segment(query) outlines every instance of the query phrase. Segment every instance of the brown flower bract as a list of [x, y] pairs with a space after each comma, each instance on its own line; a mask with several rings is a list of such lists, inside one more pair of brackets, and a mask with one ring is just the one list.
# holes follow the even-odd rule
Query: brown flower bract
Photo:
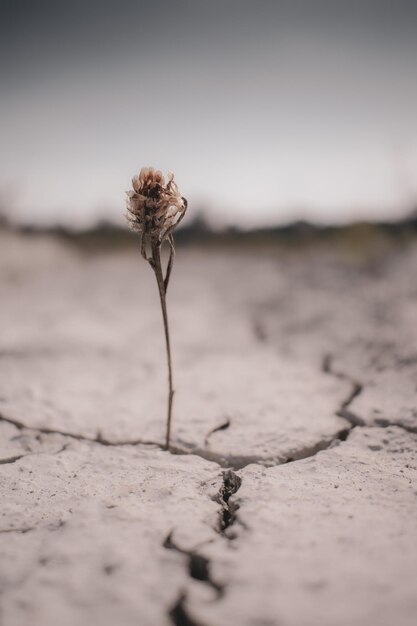
[[172, 232], [184, 216], [187, 206], [187, 200], [182, 197], [174, 180], [174, 175], [169, 172], [167, 185], [162, 172], [153, 168], [142, 168], [139, 175], [132, 178], [132, 188], [127, 194], [127, 218], [131, 229], [142, 236], [142, 253], [145, 257], [145, 251], [147, 246], [161, 245], [165, 239], [169, 238]]

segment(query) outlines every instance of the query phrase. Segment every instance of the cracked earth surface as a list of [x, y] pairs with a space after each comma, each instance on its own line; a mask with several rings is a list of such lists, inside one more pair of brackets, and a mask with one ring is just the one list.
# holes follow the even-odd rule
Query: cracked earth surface
[[169, 301], [175, 368], [173, 453], [163, 451], [166, 380], [163, 339], [156, 289], [150, 270], [134, 252], [88, 255], [50, 239], [4, 234], [0, 236], [0, 490], [0, 622], [2, 626], [102, 625], [275, 626], [414, 625], [417, 621], [417, 379], [417, 247], [409, 245], [400, 250], [373, 250], [360, 258], [329, 249], [292, 252], [180, 249], [170, 288]]

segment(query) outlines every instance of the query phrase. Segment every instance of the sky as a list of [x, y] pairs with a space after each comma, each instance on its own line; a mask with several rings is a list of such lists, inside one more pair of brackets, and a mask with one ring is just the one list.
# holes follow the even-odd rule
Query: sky
[[53, 0], [0, 0], [0, 209], [23, 221], [85, 226], [100, 218], [122, 221], [125, 210], [125, 191], [129, 189], [132, 176], [144, 165], [174, 171], [181, 192], [189, 201], [189, 212], [205, 210], [213, 222], [241, 226], [281, 223], [296, 219], [338, 223], [354, 219], [393, 219], [417, 206], [417, 3], [413, 0], [245, 0], [65, 1]]

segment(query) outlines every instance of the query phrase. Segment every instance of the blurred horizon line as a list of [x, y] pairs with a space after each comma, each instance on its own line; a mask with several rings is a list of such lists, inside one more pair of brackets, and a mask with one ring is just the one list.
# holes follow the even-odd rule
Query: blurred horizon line
[[[359, 223], [370, 223], [370, 224], [403, 222], [417, 215], [417, 197], [400, 203], [395, 206], [380, 207], [378, 212], [369, 207], [353, 207], [342, 214], [335, 212], [330, 218], [328, 213], [321, 216], [320, 207], [301, 205], [296, 209], [294, 205], [277, 208], [275, 216], [265, 209], [256, 211], [256, 219], [248, 219], [240, 218], [232, 212], [203, 200], [190, 202], [186, 217], [180, 229], [186, 228], [188, 223], [204, 223], [207, 230], [214, 232], [223, 232], [227, 230], [250, 231], [274, 229], [300, 223], [305, 223], [319, 227], [341, 227]], [[121, 202], [121, 209], [116, 211], [108, 206], [99, 206], [83, 220], [77, 219], [72, 221], [67, 213], [63, 214], [60, 219], [56, 213], [30, 219], [27, 213], [17, 210], [13, 203], [6, 202], [8, 194], [0, 194], [0, 226], [7, 226], [38, 231], [59, 230], [71, 232], [84, 232], [99, 229], [104, 225], [117, 230], [129, 230], [125, 219], [126, 211]]]
[[[411, 208], [404, 208], [395, 216], [388, 218], [365, 218], [331, 222], [305, 218], [301, 216], [284, 221], [278, 220], [262, 224], [229, 224], [216, 222], [207, 207], [201, 206], [194, 210], [192, 215], [182, 222], [176, 231], [176, 239], [189, 240], [228, 234], [243, 235], [276, 233], [329, 232], [339, 231], [359, 226], [381, 227], [388, 230], [399, 228], [410, 228], [417, 232], [417, 204]], [[131, 238], [137, 238], [136, 234], [131, 232], [127, 223], [122, 219], [115, 220], [108, 216], [102, 216], [85, 225], [79, 223], [71, 224], [58, 220], [43, 222], [38, 220], [33, 222], [13, 219], [10, 212], [4, 211], [0, 206], [0, 231], [10, 231], [29, 234], [54, 234], [72, 237], [72, 236], [98, 234], [124, 236]]]

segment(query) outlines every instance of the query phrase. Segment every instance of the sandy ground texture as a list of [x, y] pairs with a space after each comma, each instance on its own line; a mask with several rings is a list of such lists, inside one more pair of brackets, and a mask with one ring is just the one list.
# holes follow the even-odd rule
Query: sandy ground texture
[[50, 238], [0, 232], [0, 626], [104, 625], [177, 626], [415, 626], [417, 619], [417, 245], [335, 250], [328, 246], [293, 250], [276, 247], [179, 249], [168, 296], [174, 358], [175, 395], [172, 452], [163, 451], [166, 403], [166, 368], [161, 317], [154, 276], [135, 250], [89, 253]]

